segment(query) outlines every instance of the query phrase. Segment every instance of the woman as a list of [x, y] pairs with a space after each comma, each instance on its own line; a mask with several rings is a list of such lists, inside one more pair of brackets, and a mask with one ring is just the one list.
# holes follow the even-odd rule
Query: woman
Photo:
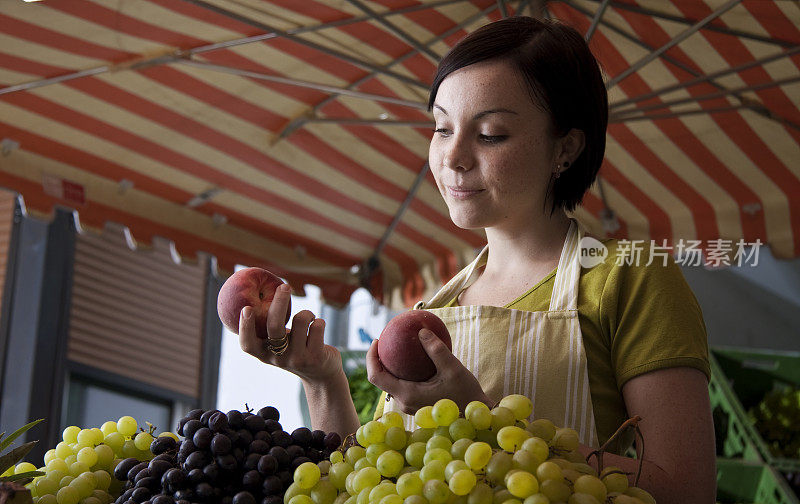
[[[429, 330], [420, 331], [420, 340], [437, 367], [437, 374], [426, 383], [400, 381], [382, 368], [374, 344], [366, 356], [370, 381], [392, 396], [384, 408], [408, 413], [448, 396], [462, 408], [473, 399], [493, 404], [508, 393], [522, 393], [534, 399], [534, 416], [579, 430], [584, 456], [607, 439], [625, 418], [639, 414], [647, 450], [640, 486], [651, 492], [660, 503], [715, 502], [714, 440], [707, 389], [709, 371], [705, 329], [699, 307], [674, 261], [647, 263], [647, 248], [640, 263], [614, 260], [621, 245], [615, 240], [604, 240], [610, 257], [593, 268], [581, 268], [579, 243], [585, 233], [565, 212], [573, 210], [593, 182], [603, 159], [608, 102], [598, 66], [580, 34], [567, 26], [517, 16], [492, 23], [467, 36], [441, 61], [428, 101], [437, 125], [430, 145], [429, 165], [455, 224], [462, 228], [485, 228], [488, 244], [476, 260], [426, 303], [417, 305], [441, 316], [455, 340], [452, 354]], [[303, 311], [294, 317], [287, 353], [272, 356], [254, 336], [253, 320], [244, 311], [240, 331], [243, 349], [269, 363], [288, 369], [302, 377], [314, 427], [349, 434], [359, 426], [338, 353], [323, 343], [324, 322]], [[268, 333], [279, 339], [287, 332], [283, 323], [289, 299], [288, 287], [277, 294], [268, 315]], [[611, 454], [604, 462], [635, 473], [638, 461]]]

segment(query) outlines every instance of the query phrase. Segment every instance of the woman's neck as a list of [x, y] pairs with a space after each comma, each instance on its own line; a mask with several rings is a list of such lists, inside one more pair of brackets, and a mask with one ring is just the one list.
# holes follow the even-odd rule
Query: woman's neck
[[503, 277], [515, 272], [558, 262], [570, 223], [570, 219], [563, 210], [559, 208], [551, 215], [544, 215], [533, 218], [524, 226], [513, 230], [493, 228], [487, 228], [486, 232], [489, 248], [489, 256], [483, 273], [495, 277]]

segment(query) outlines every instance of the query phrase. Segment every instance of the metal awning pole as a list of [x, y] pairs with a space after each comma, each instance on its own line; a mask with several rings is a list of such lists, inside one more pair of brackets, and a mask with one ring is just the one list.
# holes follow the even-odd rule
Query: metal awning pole
[[229, 10], [204, 0], [182, 0], [225, 16], [261, 29], [266, 32], [271, 32], [281, 37], [299, 44], [316, 50], [324, 54], [335, 57], [366, 70], [374, 71], [393, 78], [401, 82], [417, 87], [427, 88], [427, 85], [413, 78], [388, 70], [370, 62], [354, 57], [350, 55], [305, 39], [299, 36], [238, 14]]
[[652, 110], [656, 110], [689, 103], [705, 101], [713, 99], [720, 98], [733, 94], [757, 91], [774, 87], [800, 82], [800, 76], [795, 76], [750, 86], [743, 86], [738, 88], [723, 90], [713, 93], [677, 99], [640, 107], [624, 109], [625, 110], [615, 110], [614, 113], [617, 117], [623, 117], [629, 114], [641, 113]]
[[[762, 107], [754, 106], [744, 97], [736, 96], [744, 105], [752, 111], [762, 116], [780, 123], [800, 130], [800, 126], [772, 111], [767, 111]], [[655, 51], [652, 47], [630, 34], [605, 20], [600, 20], [604, 26], [618, 34], [631, 42], [651, 51]], [[671, 57], [667, 54], [661, 54], [660, 57], [666, 61], [685, 71], [696, 78], [701, 78], [706, 77], [682, 62]], [[593, 14], [571, 0], [561, 0], [565, 4], [591, 18]], [[716, 82], [712, 79], [708, 79], [708, 83], [721, 90], [727, 89], [726, 87]]]
[[609, 123], [613, 123], [632, 122], [644, 120], [650, 120], [667, 119], [694, 115], [705, 114], [719, 113], [739, 110], [743, 109], [748, 110], [752, 108], [744, 105], [734, 105], [730, 106], [708, 109], [702, 109], [667, 113], [636, 116], [623, 116], [619, 117], [613, 115], [609, 117]]
[[609, 4], [609, 0], [603, 0], [603, 1], [596, 12], [589, 28], [585, 36], [585, 39], [588, 43], [591, 39], [598, 26], [603, 15]]
[[[661, 19], [681, 24], [692, 25], [696, 24], [697, 20], [688, 19], [683, 17], [669, 14], [643, 7], [630, 3], [615, 1], [611, 1], [610, 6], [616, 9], [625, 10], [657, 19]], [[796, 42], [776, 38], [747, 32], [723, 26], [707, 25], [703, 29], [737, 37], [787, 47], [792, 47], [796, 45]]]
[[528, 6], [530, 2], [530, 0], [522, 0], [518, 5], [517, 10], [515, 15], [520, 16], [524, 15], [524, 11]]
[[497, 0], [498, 7], [500, 11], [503, 18], [507, 18], [508, 16], [508, 10], [506, 5], [505, 0]]
[[[648, 51], [653, 52], [655, 48], [644, 42], [622, 29], [609, 22], [607, 18], [604, 18], [599, 21], [600, 24], [624, 38], [632, 43], [637, 45]], [[681, 62], [671, 57], [667, 54], [662, 54], [661, 58], [696, 77], [702, 75]], [[571, 0], [562, 0], [562, 3], [592, 19], [595, 13], [586, 9], [582, 6]], [[719, 86], [715, 82], [714, 85]]]
[[800, 45], [791, 49], [779, 52], [770, 56], [754, 60], [748, 63], [725, 69], [715, 72], [687, 81], [657, 89], [645, 94], [636, 96], [611, 104], [610, 108], [615, 109], [677, 90], [683, 89], [734, 73], [740, 72], [757, 66], [761, 66], [776, 60], [789, 57], [794, 55], [800, 53]]
[[306, 119], [305, 123], [333, 123], [343, 125], [393, 126], [419, 127], [432, 128], [435, 124], [430, 121], [413, 121], [372, 119], [352, 118], [339, 118], [331, 117], [319, 118], [315, 117]]
[[598, 174], [597, 181], [598, 187], [603, 205], [600, 217], [603, 228], [606, 233], [609, 234], [616, 232], [620, 227], [619, 222], [613, 209], [609, 205], [606, 196], [602, 178]]
[[361, 10], [377, 22], [381, 24], [415, 49], [421, 54], [426, 55], [434, 64], [438, 64], [440, 57], [428, 47], [423, 45], [408, 34], [394, 23], [382, 17], [377, 16], [377, 13], [359, 0], [347, 0], [347, 2], [353, 5]]
[[242, 69], [209, 63], [203, 61], [187, 60], [178, 60], [177, 63], [190, 66], [246, 77], [288, 85], [307, 88], [329, 93], [335, 93], [363, 99], [396, 104], [422, 110], [427, 110], [427, 105], [421, 102], [417, 102], [391, 97], [362, 92], [339, 87], [287, 78], [255, 72]]
[[698, 31], [706, 25], [741, 2], [741, 0], [729, 0], [712, 13], [696, 24], [685, 30], [670, 41], [657, 49], [650, 54], [642, 58], [620, 74], [615, 77], [608, 82], [607, 87], [609, 89], [659, 57], [662, 54], [671, 48], [679, 44]]
[[[333, 94], [316, 105], [308, 113], [294, 119], [286, 125], [277, 137], [279, 139], [285, 138], [304, 125], [310, 118], [314, 118], [320, 109], [338, 97], [338, 94]], [[469, 17], [441, 34], [426, 42], [425, 45], [429, 46], [450, 36], [476, 20], [486, 15], [497, 8], [496, 4], [491, 6]], [[352, 89], [375, 77], [376, 73], [372, 72], [352, 83], [347, 86], [348, 89]], [[390, 66], [398, 64], [419, 53], [415, 50], [412, 50], [395, 60]]]
[[66, 75], [42, 79], [5, 87], [0, 89], [0, 95], [37, 88], [84, 77], [100, 74], [110, 71], [113, 68], [110, 66], [103, 66], [81, 71]]
[[[0, 88], [0, 95], [18, 91], [23, 91], [80, 78], [123, 69], [127, 70], [172, 63], [189, 55], [198, 54], [264, 41], [278, 37], [276, 33], [265, 33], [196, 47], [191, 49], [174, 51], [168, 55], [145, 59], [136, 59], [129, 62], [112, 65], [105, 65], [75, 72], [55, 77], [40, 79], [16, 85]], [[370, 16], [360, 16], [312, 26], [306, 26], [286, 31], [294, 35], [313, 32], [336, 27], [362, 22], [368, 20]], [[466, 0], [441, 0], [433, 2], [375, 14], [379, 18], [438, 7], [468, 1]]]
[[374, 271], [380, 264], [379, 257], [389, 238], [399, 223], [403, 215], [413, 200], [416, 192], [424, 180], [429, 169], [429, 163], [426, 161], [413, 182], [404, 200], [393, 217], [392, 221], [387, 228], [369, 258], [363, 264], [362, 285], [367, 285], [371, 276]]

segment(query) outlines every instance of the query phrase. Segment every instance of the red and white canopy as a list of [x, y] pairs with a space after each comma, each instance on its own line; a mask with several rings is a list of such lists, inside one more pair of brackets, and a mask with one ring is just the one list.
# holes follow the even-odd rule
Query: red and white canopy
[[109, 220], [127, 225], [136, 240], [148, 244], [154, 235], [172, 239], [181, 255], [210, 252], [227, 271], [237, 263], [267, 267], [295, 284], [316, 283], [331, 302], [345, 302], [368, 272], [377, 271], [369, 283], [394, 305], [412, 303], [452, 275], [484, 242], [483, 234], [454, 227], [426, 166], [431, 121], [424, 105], [437, 60], [466, 33], [501, 16], [519, 13], [555, 17], [585, 33], [607, 76], [611, 105], [606, 162], [577, 216], [592, 232], [634, 239], [763, 241], [780, 257], [800, 256], [800, 12], [795, 2], [775, 0], [565, 0], [560, 2], [489, 0], [45, 0], [40, 2], [0, 1], [0, 185], [21, 193], [30, 212], [48, 215], [55, 204], [75, 207], [84, 226], [100, 227]]

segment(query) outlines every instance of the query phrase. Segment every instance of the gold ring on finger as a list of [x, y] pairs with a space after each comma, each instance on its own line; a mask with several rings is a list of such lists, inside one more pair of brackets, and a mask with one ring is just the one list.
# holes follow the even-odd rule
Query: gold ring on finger
[[282, 338], [278, 339], [267, 338], [267, 349], [272, 353], [277, 356], [281, 355], [285, 352], [288, 347], [289, 343], [289, 336], [288, 334]]

